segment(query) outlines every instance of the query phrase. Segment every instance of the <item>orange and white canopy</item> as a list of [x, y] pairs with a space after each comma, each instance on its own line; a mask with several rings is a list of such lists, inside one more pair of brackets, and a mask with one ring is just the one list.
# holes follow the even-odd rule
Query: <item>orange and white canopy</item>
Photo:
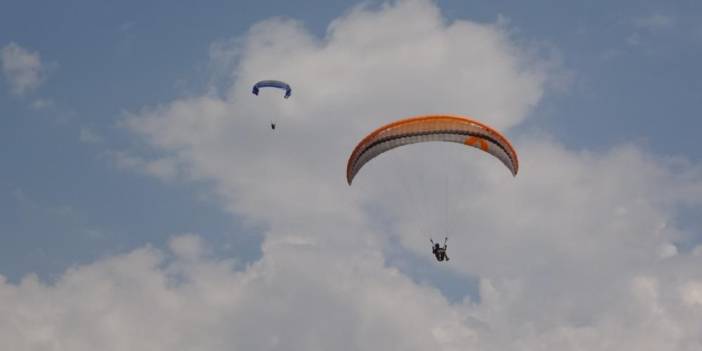
[[480, 122], [466, 117], [447, 115], [430, 115], [409, 118], [396, 121], [381, 127], [369, 134], [356, 146], [347, 163], [347, 183], [351, 184], [355, 176], [366, 163], [377, 156], [389, 150], [405, 145], [424, 142], [435, 141], [453, 142], [475, 147], [492, 155], [498, 159], [516, 176], [519, 166], [516, 152], [507, 138], [494, 129]]

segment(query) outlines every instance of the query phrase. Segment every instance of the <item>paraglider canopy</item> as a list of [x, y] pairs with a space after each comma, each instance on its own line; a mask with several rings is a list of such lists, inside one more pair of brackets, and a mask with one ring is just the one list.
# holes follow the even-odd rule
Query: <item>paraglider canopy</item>
[[265, 87], [271, 87], [275, 88], [284, 89], [285, 93], [284, 98], [288, 99], [291, 95], [291, 89], [290, 85], [284, 82], [276, 80], [264, 80], [257, 82], [253, 87], [252, 92], [255, 96], [259, 94], [259, 89]]
[[508, 168], [512, 175], [516, 176], [519, 166], [516, 152], [507, 138], [496, 130], [482, 123], [467, 117], [446, 115], [432, 115], [415, 117], [399, 120], [378, 128], [358, 143], [347, 162], [347, 181], [350, 186], [353, 179], [363, 166], [378, 155], [395, 148], [405, 145], [433, 141], [453, 142], [477, 148], [497, 158]]

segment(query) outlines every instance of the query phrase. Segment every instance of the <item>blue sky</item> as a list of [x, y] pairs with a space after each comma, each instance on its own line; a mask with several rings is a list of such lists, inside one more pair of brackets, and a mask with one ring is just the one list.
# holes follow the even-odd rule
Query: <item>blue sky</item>
[[[31, 272], [48, 282], [64, 279], [66, 269], [100, 264], [147, 246], [185, 257], [190, 247], [210, 246], [215, 258], [251, 264], [285, 256], [274, 243], [318, 240], [277, 235], [279, 228], [306, 216], [295, 211], [296, 197], [282, 193], [277, 202], [247, 194], [244, 177], [230, 183], [227, 179], [273, 160], [286, 165], [284, 157], [263, 153], [268, 149], [251, 146], [262, 153], [261, 160], [248, 159], [233, 151], [234, 165], [219, 166], [229, 147], [237, 147], [238, 132], [202, 149], [195, 139], [178, 139], [186, 118], [178, 103], [193, 107], [209, 123], [220, 123], [218, 111], [239, 106], [253, 117], [271, 112], [243, 102], [237, 92], [249, 83], [242, 81], [261, 70], [254, 59], [266, 51], [249, 42], [261, 36], [282, 47], [287, 39], [304, 53], [316, 51], [307, 47], [345, 45], [343, 32], [329, 23], [357, 32], [352, 1], [280, 1], [118, 2], [70, 1], [62, 2], [6, 1], [0, 14], [0, 47], [4, 54], [0, 90], [0, 233], [0, 274], [16, 285]], [[534, 1], [417, 1], [419, 10], [408, 4], [408, 13], [438, 10], [442, 27], [464, 20], [496, 33], [500, 55], [511, 58], [504, 81], [479, 80], [465, 84], [503, 98], [525, 99], [506, 111], [468, 101], [455, 104], [479, 111], [498, 111], [495, 122], [526, 149], [525, 162], [554, 168], [546, 154], [578, 169], [590, 167], [612, 183], [575, 175], [572, 184], [584, 184], [584, 189], [628, 213], [662, 219], [661, 228], [672, 228], [661, 249], [692, 254], [701, 239], [697, 195], [701, 157], [699, 140], [702, 93], [702, 3], [695, 1], [604, 1], [582, 2]], [[425, 261], [413, 237], [396, 239], [369, 233], [370, 242], [391, 242], [380, 266], [395, 266], [414, 283], [418, 295], [427, 286], [441, 289], [451, 303], [460, 303], [465, 294], [478, 301], [501, 288], [479, 280], [486, 277], [509, 282], [519, 270], [508, 264], [494, 268], [435, 268]], [[310, 102], [303, 100], [293, 107], [270, 105], [283, 115], [294, 116], [297, 110], [320, 116], [341, 106], [357, 106], [361, 115], [371, 109], [358, 102], [327, 102], [321, 107], [299, 107]], [[382, 5], [374, 2], [358, 17], [392, 16], [392, 8], [405, 6], [405, 2]], [[547, 244], [557, 236], [541, 238], [547, 248], [534, 251], [559, 262], [568, 245]], [[604, 190], [626, 177], [642, 187], [609, 196]], [[337, 139], [342, 143], [360, 137], [350, 132], [365, 131], [378, 120], [368, 118]], [[629, 252], [628, 235], [620, 242], [603, 241], [604, 250]], [[308, 31], [288, 39], [275, 24], [295, 34], [286, 18], [297, 21]], [[300, 226], [300, 232], [344, 226], [345, 217], [339, 216], [341, 222]], [[227, 42], [223, 50], [236, 58], [222, 63], [213, 58], [214, 47]], [[654, 207], [635, 210], [620, 203], [643, 198]], [[163, 169], [148, 168], [159, 158], [178, 169], [175, 176]], [[392, 113], [406, 109], [370, 100], [367, 105]], [[553, 225], [563, 231], [577, 222], [597, 221], [595, 215]], [[361, 244], [338, 240], [334, 250], [349, 252]], [[297, 70], [282, 63], [273, 70], [295, 77]], [[523, 296], [558, 294], [557, 284], [552, 290], [531, 290]], [[314, 91], [315, 83], [298, 81], [302, 91]], [[420, 15], [401, 24], [411, 27], [426, 19]], [[640, 262], [633, 253], [621, 266]], [[638, 285], [640, 272], [626, 271]], [[553, 143], [545, 146], [532, 140], [543, 137]], [[549, 201], [542, 190], [533, 202]], [[532, 315], [530, 309], [519, 307], [514, 313]], [[344, 173], [342, 162], [335, 170], [342, 181]], [[532, 247], [515, 239], [514, 248]], [[13, 72], [8, 62], [25, 64]], [[335, 205], [329, 207], [329, 218], [336, 218]], [[472, 267], [490, 266], [477, 258]], [[417, 103], [420, 109], [433, 107], [432, 103]], [[555, 169], [566, 180], [572, 173]], [[455, 41], [469, 50], [472, 42]], [[392, 30], [381, 26], [373, 29], [379, 33]], [[522, 181], [540, 189], [541, 182]], [[680, 287], [697, 286], [685, 279]], [[581, 202], [562, 201], [577, 208]], [[573, 272], [586, 272], [574, 263]], [[660, 268], [652, 262], [650, 274]]]

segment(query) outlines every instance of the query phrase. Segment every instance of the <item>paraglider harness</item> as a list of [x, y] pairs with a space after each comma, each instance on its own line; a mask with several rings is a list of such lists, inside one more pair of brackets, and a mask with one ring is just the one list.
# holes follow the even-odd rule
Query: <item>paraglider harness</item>
[[432, 238], [430, 241], [433, 244], [432, 251], [438, 261], [449, 261], [449, 258], [446, 253], [447, 246], [446, 241], [447, 243], [447, 236], [445, 239], [443, 248], [441, 247], [439, 243], [434, 243]]

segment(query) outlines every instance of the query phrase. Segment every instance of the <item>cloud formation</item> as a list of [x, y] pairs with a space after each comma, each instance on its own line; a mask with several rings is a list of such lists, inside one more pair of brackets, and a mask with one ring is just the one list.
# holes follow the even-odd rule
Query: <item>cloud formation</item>
[[[701, 250], [682, 246], [695, 236], [677, 225], [678, 209], [699, 206], [702, 198], [702, 173], [694, 166], [651, 155], [632, 144], [600, 152], [572, 150], [547, 135], [510, 133], [548, 93], [545, 87], [554, 76], [552, 58], [537, 55], [510, 36], [505, 24], [482, 24], [465, 20], [447, 21], [432, 1], [408, 0], [372, 8], [358, 7], [332, 22], [324, 38], [313, 37], [298, 21], [273, 18], [255, 25], [232, 47], [218, 46], [216, 60], [229, 69], [230, 85], [223, 92], [179, 99], [130, 114], [124, 124], [163, 155], [164, 173], [147, 167], [160, 161], [125, 155], [123, 162], [159, 177], [209, 181], [230, 212], [264, 229], [261, 260], [249, 265], [213, 256], [196, 234], [175, 237], [166, 252], [147, 247], [70, 270], [51, 285], [30, 276], [17, 285], [0, 283], [0, 338], [14, 349], [103, 350], [428, 350], [695, 350], [701, 348], [702, 298]], [[515, 180], [495, 159], [455, 146], [428, 144], [392, 152], [367, 164], [351, 188], [345, 184], [345, 161], [356, 142], [375, 127], [398, 118], [427, 113], [469, 114], [509, 134], [520, 154], [521, 171]], [[451, 305], [434, 285], [421, 284], [387, 262], [386, 245], [401, 245], [431, 265], [427, 236], [450, 228], [450, 263], [443, 268], [480, 280], [480, 295]], [[293, 97], [284, 101], [278, 92], [249, 93], [252, 83], [264, 79], [281, 79], [293, 85]], [[449, 206], [440, 206], [446, 196], [451, 202], [450, 222], [445, 220]], [[397, 176], [408, 173], [421, 175], [403, 182]], [[279, 123], [276, 132], [269, 129], [271, 119]]]
[[653, 31], [657, 30], [668, 29], [674, 26], [676, 22], [674, 17], [658, 13], [655, 13], [650, 15], [637, 18], [633, 20], [633, 25], [638, 28], [643, 29], [651, 30]]
[[39, 53], [35, 52], [31, 52], [15, 43], [11, 42], [5, 46], [0, 50], [0, 56], [2, 63], [2, 71], [13, 95], [21, 96], [38, 88], [44, 80], [45, 69], [42, 65], [41, 59]]
[[84, 143], [92, 144], [99, 143], [103, 141], [103, 138], [92, 129], [87, 127], [81, 127], [79, 131], [79, 141], [80, 141]]

